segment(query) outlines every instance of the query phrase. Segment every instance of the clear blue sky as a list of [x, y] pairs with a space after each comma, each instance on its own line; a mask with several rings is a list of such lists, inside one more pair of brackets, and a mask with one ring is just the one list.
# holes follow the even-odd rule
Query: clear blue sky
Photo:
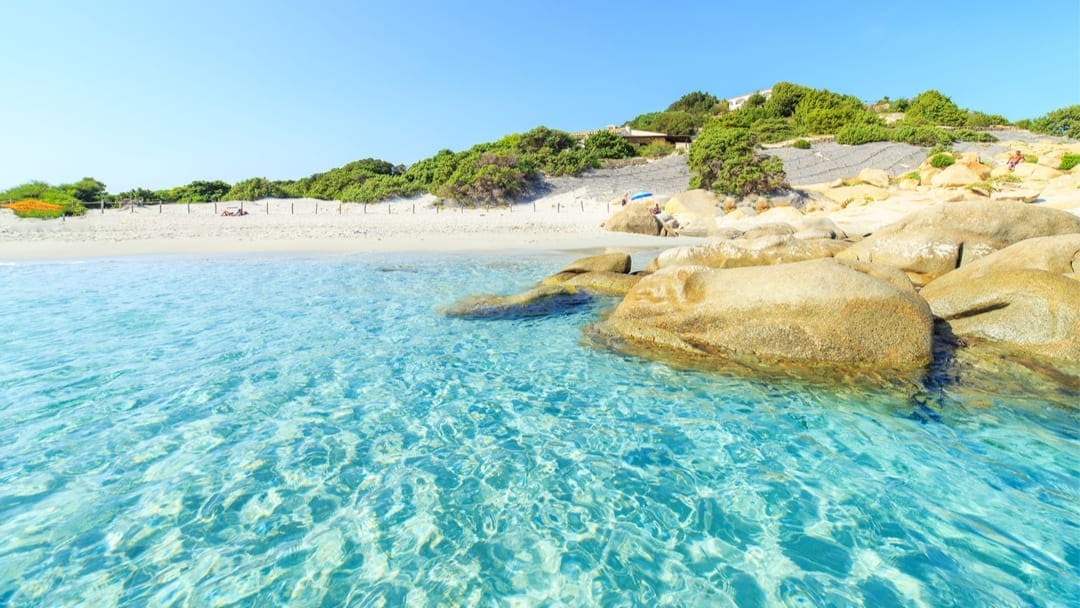
[[642, 112], [660, 110], [686, 92], [701, 89], [726, 98], [785, 80], [867, 98], [910, 96], [933, 87], [961, 105], [1018, 119], [1080, 102], [1080, 0], [839, 2], [820, 0], [752, 2], [623, 0], [467, 1], [163, 1], [3, 0], [0, 4], [0, 92], [0, 190], [31, 179], [62, 183], [93, 175], [115, 192], [138, 186], [162, 188], [200, 179], [297, 178], [368, 156], [409, 164], [445, 148], [458, 149], [542, 124], [566, 130], [582, 130], [625, 121]]

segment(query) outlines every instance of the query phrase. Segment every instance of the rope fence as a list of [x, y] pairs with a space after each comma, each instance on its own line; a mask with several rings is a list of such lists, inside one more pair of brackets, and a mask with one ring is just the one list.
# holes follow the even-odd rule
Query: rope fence
[[[447, 214], [506, 211], [512, 213], [535, 213], [540, 211], [544, 204], [538, 205], [537, 201], [497, 205], [475, 205], [443, 204], [419, 205], [412, 203], [369, 203], [330, 201], [319, 201], [302, 205], [299, 211], [295, 200], [278, 200], [274, 201], [183, 202], [145, 201], [120, 201], [112, 203], [98, 201], [97, 207], [100, 214], [104, 214], [107, 208], [132, 214], [146, 211], [162, 214], [167, 208], [171, 215], [175, 209], [183, 208], [186, 215], [205, 215], [242, 216], [254, 213], [265, 215], [353, 215], [382, 213], [390, 215]], [[550, 205], [557, 213], [586, 212], [585, 200], [579, 199], [570, 205], [560, 200]], [[613, 205], [610, 201], [605, 203], [605, 211], [610, 213]], [[87, 206], [92, 210], [93, 203]]]

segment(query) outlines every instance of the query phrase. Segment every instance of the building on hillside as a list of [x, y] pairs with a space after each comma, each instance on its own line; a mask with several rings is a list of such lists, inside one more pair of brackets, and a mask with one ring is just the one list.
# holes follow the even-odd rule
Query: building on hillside
[[756, 92], [742, 95], [728, 99], [729, 110], [735, 110], [743, 106], [749, 98], [756, 94], [760, 94], [767, 99], [771, 96], [772, 88], [768, 89], [762, 90]]
[[[619, 127], [610, 125], [603, 129], [626, 139], [628, 143], [638, 146], [646, 146], [656, 144], [672, 144], [678, 149], [688, 148], [691, 141], [691, 136], [677, 135], [671, 135], [663, 133], [634, 129], [627, 126]], [[597, 132], [596, 130], [572, 134], [577, 137], [583, 139]]]

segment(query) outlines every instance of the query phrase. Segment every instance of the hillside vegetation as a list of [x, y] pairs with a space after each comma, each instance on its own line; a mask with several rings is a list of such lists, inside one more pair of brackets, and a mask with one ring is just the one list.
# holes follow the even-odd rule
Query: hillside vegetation
[[[993, 135], [977, 129], [1009, 124], [1004, 117], [960, 108], [942, 93], [930, 89], [910, 99], [882, 99], [871, 106], [852, 96], [780, 81], [772, 87], [771, 96], [753, 94], [743, 106], [731, 112], [726, 101], [704, 91], [689, 92], [662, 111], [641, 114], [626, 122], [631, 128], [695, 137], [687, 161], [693, 174], [691, 186], [708, 188], [723, 194], [745, 195], [770, 191], [784, 184], [782, 163], [757, 151], [759, 145], [815, 136], [834, 136], [838, 143], [855, 145], [880, 141], [904, 142], [927, 147], [946, 146], [957, 141], [994, 141]], [[106, 193], [105, 184], [89, 177], [74, 183], [55, 186], [33, 181], [0, 193], [0, 202], [29, 200], [63, 206], [63, 213], [78, 213], [78, 202], [130, 200], [181, 202], [305, 197], [355, 202], [372, 202], [427, 193], [469, 204], [498, 204], [527, 194], [540, 177], [576, 175], [607, 160], [670, 154], [674, 148], [663, 144], [641, 149], [609, 131], [600, 131], [580, 140], [566, 132], [541, 126], [524, 133], [513, 134], [460, 151], [443, 150], [408, 167], [371, 157], [296, 180], [270, 180], [259, 176], [235, 183], [197, 180], [185, 185], [161, 190], [137, 189], [115, 194]], [[1080, 138], [1080, 104], [1015, 124], [1039, 133]], [[810, 146], [806, 139], [797, 139], [795, 145]], [[885, 117], [902, 117], [889, 123]]]

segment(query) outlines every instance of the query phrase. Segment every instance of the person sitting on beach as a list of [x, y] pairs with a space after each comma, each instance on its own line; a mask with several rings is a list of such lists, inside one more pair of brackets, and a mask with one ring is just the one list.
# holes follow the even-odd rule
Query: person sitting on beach
[[1021, 151], [1017, 150], [1010, 158], [1008, 161], [1008, 170], [1013, 171], [1018, 164], [1024, 160], [1024, 156]]
[[626, 206], [628, 202], [629, 198], [629, 193], [625, 194], [624, 195], [621, 200], [621, 206]]
[[242, 208], [236, 212], [235, 215], [240, 216], [248, 215], [250, 213], [249, 212]]
[[651, 211], [652, 215], [658, 215], [661, 213], [661, 209], [658, 203], [654, 203], [654, 205]]

